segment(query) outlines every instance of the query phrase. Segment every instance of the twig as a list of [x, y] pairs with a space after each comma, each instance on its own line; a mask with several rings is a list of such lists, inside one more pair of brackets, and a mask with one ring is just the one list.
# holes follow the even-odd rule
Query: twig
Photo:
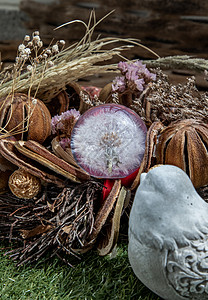
[[[55, 255], [62, 253], [67, 253], [76, 256], [74, 249], [81, 249], [86, 245], [88, 236], [92, 230], [94, 222], [94, 202], [97, 201], [98, 194], [102, 188], [102, 184], [97, 181], [89, 181], [82, 184], [74, 184], [73, 186], [65, 188], [61, 191], [57, 191], [57, 196], [49, 200], [50, 196], [50, 190], [42, 195], [40, 200], [32, 201], [30, 205], [25, 205], [25, 200], [21, 201], [9, 194], [5, 196], [0, 194], [0, 213], [3, 217], [0, 221], [1, 238], [5, 238], [9, 235], [10, 241], [18, 238], [24, 242], [24, 245], [14, 251], [8, 253], [12, 259], [17, 261], [17, 265], [21, 265], [39, 260], [43, 256], [49, 252]], [[53, 204], [46, 205], [49, 201]], [[54, 209], [51, 211], [51, 206]], [[49, 226], [44, 224], [51, 224]]]

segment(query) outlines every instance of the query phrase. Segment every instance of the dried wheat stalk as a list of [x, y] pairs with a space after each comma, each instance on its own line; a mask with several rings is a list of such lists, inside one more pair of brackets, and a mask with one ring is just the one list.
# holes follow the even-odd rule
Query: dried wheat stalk
[[208, 70], [208, 61], [207, 59], [197, 58], [193, 58], [187, 55], [179, 56], [175, 55], [177, 56], [174, 56], [162, 57], [155, 60], [149, 60], [145, 61], [146, 65], [149, 67], [155, 68], [159, 67], [164, 70], [180, 69], [183, 70], [192, 70], [200, 72], [203, 72]]

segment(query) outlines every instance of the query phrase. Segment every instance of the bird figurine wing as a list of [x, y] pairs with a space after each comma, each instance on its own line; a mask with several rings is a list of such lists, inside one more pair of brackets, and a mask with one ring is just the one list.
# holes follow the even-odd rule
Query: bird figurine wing
[[140, 185], [136, 192], [129, 219], [129, 239], [128, 254], [130, 262], [134, 272], [141, 281], [153, 291], [164, 299], [169, 300], [180, 300], [184, 299], [201, 300], [208, 300], [208, 204], [198, 195], [186, 173], [177, 167], [168, 165], [164, 165], [152, 169], [146, 174], [142, 174]]

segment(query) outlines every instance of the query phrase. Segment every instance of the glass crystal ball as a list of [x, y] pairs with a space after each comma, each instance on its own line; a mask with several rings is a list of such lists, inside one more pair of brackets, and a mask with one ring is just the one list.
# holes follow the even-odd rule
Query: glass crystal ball
[[140, 165], [144, 155], [146, 135], [147, 130], [145, 124], [137, 114], [132, 110], [124, 106], [116, 104], [104, 104], [92, 108], [85, 112], [77, 121], [73, 129], [71, 137], [71, 149], [74, 157], [78, 165], [93, 177], [102, 178], [122, 178], [127, 176], [134, 172]]

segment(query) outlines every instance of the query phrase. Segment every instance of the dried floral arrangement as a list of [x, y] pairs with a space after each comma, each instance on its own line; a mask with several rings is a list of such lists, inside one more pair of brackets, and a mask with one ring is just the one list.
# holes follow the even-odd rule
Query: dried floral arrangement
[[[51, 256], [57, 255], [70, 265], [70, 261], [64, 257], [66, 253], [76, 256], [96, 247], [100, 255], [111, 253], [117, 242], [120, 226], [123, 219], [127, 222], [125, 216], [129, 211], [135, 190], [139, 183], [140, 174], [147, 171], [156, 164], [164, 164], [168, 163], [177, 165], [186, 171], [204, 199], [208, 201], [208, 119], [208, 94], [199, 92], [196, 88], [193, 78], [188, 79], [187, 85], [174, 85], [169, 82], [167, 76], [157, 67], [166, 65], [167, 69], [172, 64], [180, 68], [186, 67], [204, 71], [208, 69], [206, 60], [194, 60], [187, 57], [159, 58], [153, 61], [147, 61], [146, 65], [139, 61], [130, 61], [126, 59], [117, 65], [105, 63], [116, 55], [123, 60], [122, 50], [129, 49], [135, 45], [145, 47], [133, 39], [105, 38], [92, 39], [93, 30], [101, 20], [97, 22], [92, 11], [88, 24], [84, 24], [86, 32], [82, 40], [65, 49], [65, 41], [61, 40], [45, 48], [38, 32], [34, 32], [32, 36], [25, 36], [23, 43], [19, 45], [15, 64], [0, 72], [0, 111], [0, 170], [1, 174], [0, 191], [0, 238], [18, 242], [18, 247], [7, 253], [20, 265], [36, 261], [49, 251]], [[89, 172], [80, 167], [81, 155], [76, 160], [72, 143], [75, 127], [82, 139], [95, 127], [95, 119], [92, 112], [103, 104], [109, 120], [112, 108], [122, 107], [125, 117], [113, 118], [109, 128], [105, 122], [105, 114], [95, 131], [97, 140], [101, 137], [97, 148], [90, 150], [91, 156], [87, 156], [88, 162], [96, 165], [96, 159], [107, 159], [107, 171], [111, 174], [113, 166], [121, 166], [126, 168], [135, 151], [131, 152], [131, 156], [125, 163], [124, 154], [121, 162], [118, 155], [119, 151], [125, 148], [128, 153], [128, 143], [123, 143], [131, 137], [142, 144], [142, 139], [135, 139], [137, 131], [119, 140], [115, 133], [108, 134], [105, 127], [122, 135], [125, 130], [118, 123], [129, 114], [138, 115], [140, 129], [145, 136], [146, 144], [139, 147], [143, 152], [143, 160], [137, 162], [137, 167], [123, 178], [93, 176], [94, 166], [89, 167]], [[76, 81], [84, 76], [115, 71], [115, 79], [102, 89], [93, 87], [83, 88]], [[83, 131], [78, 127], [86, 112], [93, 117]], [[173, 155], [172, 144], [178, 144], [182, 157]], [[109, 50], [104, 47], [117, 42], [126, 44]], [[129, 123], [129, 129], [134, 127], [136, 123]], [[130, 150], [138, 149], [133, 143]]]

